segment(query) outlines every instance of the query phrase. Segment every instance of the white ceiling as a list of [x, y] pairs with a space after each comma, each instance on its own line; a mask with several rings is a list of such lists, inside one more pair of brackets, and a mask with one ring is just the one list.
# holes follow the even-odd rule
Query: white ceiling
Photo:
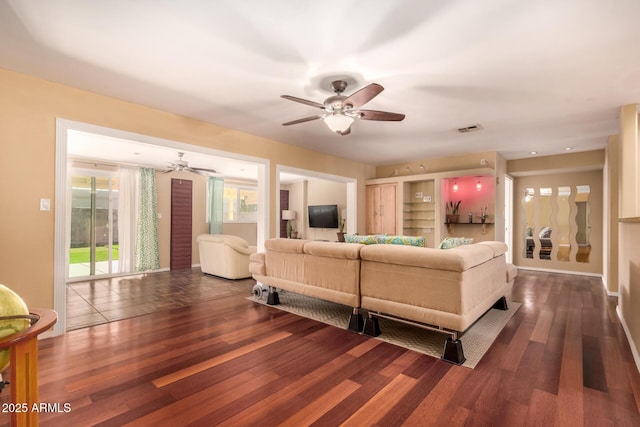
[[[604, 148], [607, 136], [618, 132], [618, 107], [640, 101], [640, 0], [541, 0], [526, 2], [515, 0], [327, 0], [312, 2], [277, 0], [190, 0], [182, 1], [158, 0], [0, 0], [0, 67], [180, 114], [264, 137], [377, 165], [481, 151], [498, 151], [508, 159], [527, 157], [534, 150], [541, 155], [562, 153], [567, 146], [577, 151]], [[374, 81], [386, 89], [364, 108], [404, 113], [407, 118], [401, 122], [356, 121], [349, 136], [333, 135], [319, 120], [284, 128], [283, 122], [317, 114], [320, 110], [280, 98], [281, 93], [321, 102], [330, 95], [329, 81], [342, 76], [351, 82], [346, 95]], [[478, 123], [484, 130], [461, 135], [455, 129]]]

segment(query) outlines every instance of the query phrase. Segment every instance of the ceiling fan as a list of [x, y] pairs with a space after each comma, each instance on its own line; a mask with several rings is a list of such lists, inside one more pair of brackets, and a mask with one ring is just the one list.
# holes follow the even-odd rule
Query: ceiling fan
[[190, 167], [187, 161], [183, 160], [184, 152], [178, 152], [178, 160], [174, 162], [169, 162], [170, 166], [168, 168], [164, 173], [169, 173], [175, 171], [183, 171], [190, 172], [202, 175], [206, 175], [213, 174], [217, 173], [216, 170], [203, 168]]
[[319, 108], [325, 111], [320, 114], [284, 123], [283, 126], [287, 126], [319, 119], [323, 119], [325, 124], [333, 131], [341, 135], [348, 135], [351, 131], [351, 124], [357, 119], [364, 120], [387, 121], [400, 121], [406, 118], [404, 114], [381, 111], [360, 109], [360, 107], [367, 103], [385, 89], [377, 83], [372, 83], [357, 91], [349, 96], [342, 95], [347, 86], [347, 82], [342, 80], [336, 80], [331, 83], [331, 87], [336, 94], [326, 99], [322, 104], [288, 95], [281, 95], [282, 98]]

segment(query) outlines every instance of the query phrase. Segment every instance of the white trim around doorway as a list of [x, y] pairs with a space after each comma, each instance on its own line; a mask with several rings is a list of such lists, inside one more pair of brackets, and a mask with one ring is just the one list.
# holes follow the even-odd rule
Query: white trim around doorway
[[269, 179], [270, 161], [266, 159], [233, 153], [195, 145], [89, 124], [61, 118], [56, 118], [55, 187], [54, 251], [54, 309], [58, 314], [58, 320], [53, 329], [53, 335], [63, 335], [66, 330], [66, 293], [68, 249], [68, 232], [70, 225], [66, 214], [69, 195], [67, 189], [68, 160], [67, 139], [68, 131], [72, 130], [96, 134], [182, 150], [255, 163], [258, 169], [258, 206], [257, 239], [258, 247], [263, 247], [269, 232]]

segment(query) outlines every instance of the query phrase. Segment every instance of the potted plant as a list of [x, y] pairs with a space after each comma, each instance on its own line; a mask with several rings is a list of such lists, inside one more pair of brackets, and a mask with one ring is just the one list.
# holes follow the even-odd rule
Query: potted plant
[[339, 232], [337, 233], [338, 241], [341, 242], [345, 242], [345, 238], [344, 237], [345, 233], [344, 230], [346, 222], [346, 221], [343, 217], [339, 222]]
[[460, 200], [456, 202], [452, 201], [449, 201], [447, 205], [447, 212], [446, 216], [447, 220], [447, 223], [458, 223], [459, 219], [459, 209], [461, 202]]

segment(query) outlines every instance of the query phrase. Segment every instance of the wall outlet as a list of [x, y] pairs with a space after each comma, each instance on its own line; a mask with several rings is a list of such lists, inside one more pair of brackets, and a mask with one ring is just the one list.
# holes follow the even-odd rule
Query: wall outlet
[[425, 196], [423, 198], [424, 203], [425, 202], [430, 202], [432, 201], [432, 197], [429, 195]]
[[415, 198], [418, 199], [424, 198], [423, 197], [423, 192], [416, 192], [415, 194]]

